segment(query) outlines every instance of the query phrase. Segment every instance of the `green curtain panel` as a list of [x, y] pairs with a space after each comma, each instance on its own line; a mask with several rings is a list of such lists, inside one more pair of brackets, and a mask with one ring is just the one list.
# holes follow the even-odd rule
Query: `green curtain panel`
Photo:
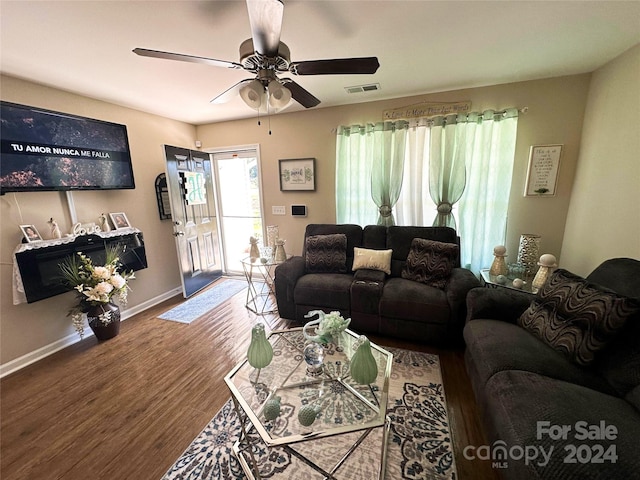
[[408, 123], [403, 121], [397, 122], [387, 122], [376, 124], [371, 134], [373, 138], [373, 163], [371, 175], [371, 196], [378, 210], [377, 224], [388, 226], [395, 225], [393, 209], [400, 195], [402, 187], [404, 160]]

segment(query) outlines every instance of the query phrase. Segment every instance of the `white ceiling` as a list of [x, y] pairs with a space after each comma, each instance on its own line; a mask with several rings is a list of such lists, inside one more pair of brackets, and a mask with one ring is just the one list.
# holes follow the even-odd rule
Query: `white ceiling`
[[[375, 75], [300, 76], [292, 78], [322, 101], [317, 108], [564, 75], [591, 72], [640, 42], [640, 1], [344, 1], [285, 1], [282, 40], [290, 47], [292, 61], [377, 55], [381, 66]], [[245, 1], [0, 1], [0, 70], [5, 74], [190, 123], [200, 124], [254, 116], [254, 112], [238, 98], [224, 105], [209, 104], [211, 99], [237, 82], [253, 76], [247, 72], [181, 62], [140, 57], [130, 52], [135, 46], [238, 62], [239, 43], [251, 36]], [[381, 91], [347, 95], [344, 87], [379, 82]], [[296, 102], [285, 111], [303, 110]]]

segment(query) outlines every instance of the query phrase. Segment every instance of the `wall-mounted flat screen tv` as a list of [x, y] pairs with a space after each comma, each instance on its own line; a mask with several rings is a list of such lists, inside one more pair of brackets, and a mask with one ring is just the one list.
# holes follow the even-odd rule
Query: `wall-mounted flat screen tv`
[[0, 168], [0, 193], [34, 191], [70, 190], [134, 189], [135, 185], [126, 126], [109, 122], [0, 101], [0, 135], [1, 145]]

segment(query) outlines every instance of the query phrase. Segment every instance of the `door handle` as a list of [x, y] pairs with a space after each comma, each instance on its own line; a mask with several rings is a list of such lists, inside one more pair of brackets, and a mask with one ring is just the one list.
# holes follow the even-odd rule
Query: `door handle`
[[173, 235], [176, 237], [180, 236], [184, 236], [184, 232], [180, 231], [179, 232], [175, 232]]
[[182, 222], [180, 221], [174, 221], [174, 223], [173, 221], [174, 225], [178, 226], [182, 224]]

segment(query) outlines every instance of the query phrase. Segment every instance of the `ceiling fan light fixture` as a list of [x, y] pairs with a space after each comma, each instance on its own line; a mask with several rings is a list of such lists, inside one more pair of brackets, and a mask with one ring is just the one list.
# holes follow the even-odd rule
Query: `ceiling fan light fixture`
[[277, 109], [283, 109], [288, 106], [291, 100], [292, 96], [291, 91], [276, 80], [271, 80], [268, 85], [269, 97], [269, 104], [272, 108]]
[[251, 108], [258, 110], [260, 109], [264, 95], [264, 88], [262, 84], [259, 80], [255, 79], [241, 88], [239, 92], [241, 97], [246, 104]]

